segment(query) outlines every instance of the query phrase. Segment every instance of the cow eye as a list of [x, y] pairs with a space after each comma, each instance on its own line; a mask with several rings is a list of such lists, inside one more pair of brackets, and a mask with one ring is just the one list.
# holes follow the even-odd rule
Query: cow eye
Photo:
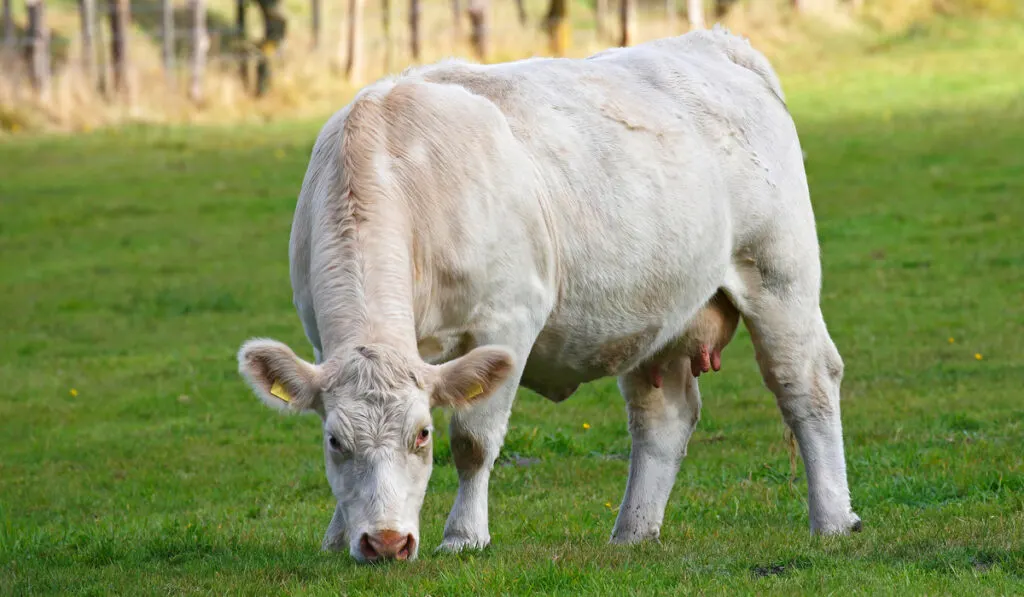
[[328, 444], [331, 449], [337, 452], [341, 452], [341, 447], [340, 443], [337, 439], [333, 434], [328, 434]]
[[425, 427], [421, 429], [417, 435], [415, 444], [418, 449], [426, 445], [430, 438], [430, 427]]

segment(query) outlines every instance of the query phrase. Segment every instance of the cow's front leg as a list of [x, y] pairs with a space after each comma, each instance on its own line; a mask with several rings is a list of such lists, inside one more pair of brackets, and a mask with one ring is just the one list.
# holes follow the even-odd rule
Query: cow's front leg
[[515, 368], [502, 387], [486, 400], [481, 403], [457, 411], [453, 414], [450, 425], [451, 448], [459, 479], [458, 493], [446, 523], [442, 542], [438, 549], [442, 551], [457, 552], [466, 549], [482, 549], [490, 543], [488, 516], [488, 494], [489, 476], [503, 443], [512, 406], [529, 350], [515, 350]]
[[689, 359], [683, 359], [664, 367], [661, 389], [654, 386], [646, 370], [640, 369], [619, 378], [619, 387], [626, 401], [632, 442], [628, 482], [611, 537], [611, 543], [632, 543], [659, 537], [666, 505], [690, 437], [699, 419], [701, 403], [697, 380], [691, 373]]

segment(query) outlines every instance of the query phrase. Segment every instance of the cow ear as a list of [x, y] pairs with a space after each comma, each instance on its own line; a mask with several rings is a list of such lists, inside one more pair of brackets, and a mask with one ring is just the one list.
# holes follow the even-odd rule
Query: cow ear
[[323, 410], [320, 385], [320, 368], [300, 358], [285, 344], [269, 339], [255, 338], [244, 343], [238, 353], [239, 372], [244, 377], [258, 397], [268, 406], [277, 410], [302, 411], [315, 411], [323, 415]]
[[431, 406], [462, 408], [476, 402], [487, 398], [505, 382], [513, 371], [514, 357], [508, 349], [496, 346], [483, 346], [475, 349], [463, 356], [437, 367], [431, 394]]

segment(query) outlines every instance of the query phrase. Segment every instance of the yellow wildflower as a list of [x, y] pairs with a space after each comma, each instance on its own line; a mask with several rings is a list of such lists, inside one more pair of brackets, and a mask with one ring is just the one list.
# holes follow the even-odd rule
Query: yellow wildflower
[[975, 359], [980, 361], [983, 357], [982, 358], [982, 354], [978, 353], [975, 353]]
[[584, 430], [589, 430], [591, 426], [590, 425], [589, 423], [584, 422], [582, 426]]
[[948, 340], [949, 343], [952, 344], [956, 341], [954, 339], [953, 337], [949, 337]]
[[72, 397], [76, 397], [78, 396], [78, 392], [77, 389], [73, 388], [71, 388], [69, 392], [69, 393]]

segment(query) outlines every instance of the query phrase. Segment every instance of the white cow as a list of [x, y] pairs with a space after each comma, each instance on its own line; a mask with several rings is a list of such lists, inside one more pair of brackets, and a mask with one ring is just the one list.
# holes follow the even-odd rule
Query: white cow
[[557, 401], [568, 397], [580, 383], [616, 375], [627, 406], [632, 445], [627, 487], [610, 540], [621, 544], [658, 537], [670, 490], [701, 409], [696, 374], [717, 366], [741, 314], [753, 338], [762, 375], [800, 444], [808, 478], [811, 531], [841, 535], [861, 526], [849, 499], [840, 416], [842, 362], [819, 311], [820, 255], [798, 137], [776, 76], [766, 59], [744, 40], [717, 28], [601, 53], [582, 60], [536, 59], [486, 66], [454, 61], [416, 68], [369, 86], [325, 124], [315, 144], [296, 208], [289, 250], [294, 301], [316, 358], [308, 363], [283, 344], [263, 338], [247, 341], [238, 354], [240, 370], [262, 400], [274, 408], [317, 412], [323, 421], [326, 472], [338, 505], [323, 540], [324, 549], [345, 549], [359, 561], [415, 558], [419, 547], [419, 513], [432, 466], [431, 406], [453, 407], [451, 445], [460, 485], [439, 549], [481, 548], [489, 543], [487, 480], [503, 441], [517, 386], [522, 385]]

